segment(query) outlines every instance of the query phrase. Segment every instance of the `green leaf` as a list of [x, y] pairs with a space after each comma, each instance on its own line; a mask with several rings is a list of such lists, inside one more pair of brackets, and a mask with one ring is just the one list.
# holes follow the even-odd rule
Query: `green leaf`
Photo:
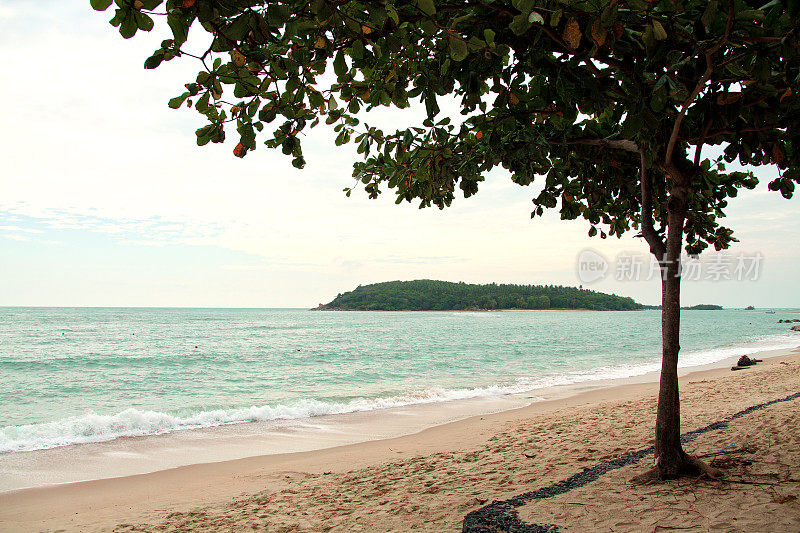
[[285, 155], [289, 155], [293, 153], [294, 149], [297, 145], [297, 138], [291, 135], [287, 135], [285, 139], [282, 144], [282, 151]]
[[512, 0], [513, 7], [520, 11], [522, 14], [527, 15], [531, 12], [536, 3], [536, 0]]
[[484, 32], [484, 38], [486, 42], [486, 43], [490, 45], [494, 43], [494, 41], [496, 34], [493, 30], [489, 29], [485, 29]]
[[431, 20], [426, 18], [420, 21], [419, 24], [420, 28], [428, 35], [434, 35], [439, 30], [435, 23]]
[[171, 13], [169, 13], [167, 17], [167, 22], [173, 34], [176, 43], [179, 44], [184, 43], [187, 39], [188, 35], [189, 25], [185, 19], [178, 15]]
[[601, 23], [603, 27], [610, 28], [617, 19], [618, 15], [618, 9], [617, 2], [611, 2], [603, 11], [601, 15]]
[[561, 19], [563, 14], [563, 10], [559, 9], [553, 13], [551, 17], [550, 24], [553, 27], [557, 27]]
[[163, 54], [154, 54], [146, 59], [144, 63], [144, 69], [155, 69], [160, 65], [164, 58]]
[[736, 20], [746, 20], [763, 21], [767, 15], [762, 10], [758, 9], [753, 9], [751, 10], [744, 10], [737, 12], [735, 16]]
[[668, 98], [668, 94], [665, 88], [662, 88], [654, 92], [650, 101], [650, 106], [652, 110], [658, 113], [663, 110], [667, 102]]
[[451, 32], [448, 35], [450, 54], [453, 60], [458, 62], [464, 60], [468, 55], [468, 50], [467, 43], [459, 36]]
[[649, 24], [645, 29], [643, 34], [642, 39], [645, 45], [648, 49], [653, 47], [655, 45], [656, 39], [655, 41], [654, 31], [653, 27]]
[[340, 77], [345, 75], [348, 71], [346, 62], [343, 51], [339, 51], [336, 55], [333, 64], [336, 75]]
[[421, 11], [428, 15], [434, 15], [436, 12], [436, 8], [433, 0], [417, 0], [417, 4]]
[[622, 125], [620, 135], [623, 138], [631, 138], [640, 130], [642, 125], [642, 121], [639, 115], [631, 113], [626, 118]]
[[103, 11], [107, 9], [111, 4], [113, 0], [90, 0], [90, 4], [93, 9], [97, 11]]
[[667, 40], [667, 33], [662, 24], [657, 20], [653, 19], [652, 22], [654, 36], [656, 40]]
[[290, 14], [288, 4], [269, 2], [267, 10], [267, 16], [269, 24], [273, 26], [280, 27], [284, 25], [289, 18]]
[[225, 36], [234, 41], [240, 41], [246, 36], [249, 30], [250, 15], [247, 13], [236, 18], [224, 31]]
[[183, 95], [173, 98], [169, 100], [168, 105], [170, 108], [175, 109], [179, 108], [188, 97], [190, 93], [184, 93]]
[[713, 18], [717, 11], [718, 4], [718, 0], [712, 0], [706, 7], [702, 16], [701, 20], [706, 29], [710, 29]]
[[211, 124], [200, 128], [196, 130], [197, 142], [198, 146], [203, 146], [209, 143], [211, 139], [214, 132], [215, 125]]
[[440, 109], [437, 102], [436, 97], [436, 93], [433, 91], [428, 91], [425, 95], [425, 102], [426, 110], [428, 117], [432, 117], [439, 113]]
[[365, 51], [366, 51], [363, 43], [359, 39], [353, 43], [351, 52], [351, 56], [355, 59], [363, 59]]
[[209, 108], [210, 92], [207, 91], [199, 98], [195, 105], [195, 109], [202, 113], [204, 113]]
[[154, 23], [151, 17], [146, 14], [140, 12], [136, 12], [134, 14], [138, 28], [144, 31], [148, 32], [152, 30]]
[[133, 37], [138, 30], [138, 26], [136, 20], [134, 16], [128, 15], [122, 22], [120, 26], [119, 31], [123, 38], [127, 39]]
[[123, 9], [115, 8], [115, 14], [109, 22], [112, 26], [117, 27], [121, 24], [127, 15]]
[[518, 36], [524, 34], [531, 26], [531, 22], [529, 22], [528, 18], [525, 14], [521, 14], [515, 16], [509, 26], [513, 33]]
[[264, 122], [270, 123], [276, 118], [277, 114], [272, 104], [265, 105], [260, 111], [258, 115], [260, 120]]
[[399, 23], [399, 16], [394, 6], [390, 4], [386, 4], [386, 11], [388, 15], [393, 21], [396, 25], [400, 24]]
[[256, 147], [255, 142], [255, 132], [251, 123], [241, 122], [237, 127], [237, 131], [239, 132], [241, 139], [241, 143], [247, 148], [254, 151]]

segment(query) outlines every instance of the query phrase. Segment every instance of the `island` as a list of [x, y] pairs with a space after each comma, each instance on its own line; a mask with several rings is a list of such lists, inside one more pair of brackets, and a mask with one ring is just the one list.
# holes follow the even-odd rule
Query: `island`
[[353, 290], [339, 295], [329, 303], [320, 305], [312, 310], [345, 310], [420, 311], [443, 310], [475, 311], [498, 310], [537, 310], [552, 309], [575, 310], [641, 310], [643, 306], [630, 298], [604, 293], [582, 288], [556, 285], [476, 284], [428, 280], [392, 281], [359, 286]]

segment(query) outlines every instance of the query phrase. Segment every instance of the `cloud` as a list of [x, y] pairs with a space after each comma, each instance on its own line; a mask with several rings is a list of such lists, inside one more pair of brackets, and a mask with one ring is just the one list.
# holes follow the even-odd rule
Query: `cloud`
[[7, 231], [27, 233], [36, 234], [43, 233], [43, 231], [37, 229], [20, 227], [18, 226], [14, 226], [0, 225], [0, 231]]
[[28, 242], [32, 240], [29, 237], [17, 234], [4, 234], [3, 237], [7, 239], [22, 242]]

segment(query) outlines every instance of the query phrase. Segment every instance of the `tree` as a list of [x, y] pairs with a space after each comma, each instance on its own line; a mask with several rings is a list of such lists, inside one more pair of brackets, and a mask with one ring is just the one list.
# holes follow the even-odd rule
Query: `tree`
[[[604, 237], [635, 231], [645, 240], [662, 269], [662, 365], [655, 440], [656, 475], [666, 479], [704, 467], [681, 449], [677, 368], [679, 345], [681, 251], [694, 255], [711, 245], [720, 251], [736, 239], [719, 221], [730, 197], [759, 183], [751, 167], [772, 164], [779, 174], [768, 186], [789, 199], [800, 176], [800, 107], [799, 2], [795, 0], [363, 0], [117, 0], [113, 23], [125, 38], [153, 27], [152, 15], [164, 16], [173, 34], [144, 64], [147, 69], [176, 58], [198, 58], [201, 70], [169, 107], [193, 106], [209, 123], [196, 131], [198, 145], [224, 141], [227, 128], [234, 127], [239, 140], [233, 153], [240, 158], [256, 148], [256, 135], [264, 134], [266, 147], [281, 149], [298, 168], [305, 164], [299, 135], [323, 121], [337, 130], [336, 145], [354, 142], [363, 159], [354, 164], [353, 176], [371, 198], [393, 189], [397, 202], [418, 200], [421, 207], [451, 205], [457, 186], [466, 198], [476, 193], [485, 173], [498, 165], [508, 170], [514, 182], [524, 186], [543, 176], [544, 186], [533, 199], [533, 217], [558, 206], [562, 219], [584, 218], [590, 225], [589, 234]], [[428, 114], [423, 123], [389, 133], [362, 121], [366, 112], [384, 105], [405, 108], [418, 99]], [[192, 54], [185, 44], [191, 25], [213, 37], [209, 49]], [[461, 117], [440, 116], [440, 103], [445, 97], [458, 106]], [[90, 0], [94, 9], [107, 9], [112, 0]], [[706, 146], [718, 146], [713, 155], [703, 155]], [[746, 170], [726, 169], [734, 161]]]

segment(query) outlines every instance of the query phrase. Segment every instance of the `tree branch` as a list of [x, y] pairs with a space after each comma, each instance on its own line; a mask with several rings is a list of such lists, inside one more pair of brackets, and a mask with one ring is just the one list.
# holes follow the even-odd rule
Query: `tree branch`
[[702, 135], [698, 137], [694, 137], [687, 139], [687, 142], [691, 142], [710, 139], [720, 135], [726, 135], [737, 134], [747, 132], [760, 132], [778, 128], [777, 124], [771, 124], [766, 126], [758, 127], [743, 128], [735, 130], [719, 130]]
[[666, 246], [663, 240], [655, 230], [653, 224], [652, 186], [650, 178], [650, 169], [646, 166], [644, 155], [642, 152], [641, 157], [641, 223], [642, 235], [650, 247], [650, 252], [659, 260], [663, 260], [666, 252]]
[[566, 141], [566, 144], [578, 144], [598, 146], [616, 149], [619, 149], [631, 152], [640, 153], [642, 152], [641, 148], [634, 141], [625, 139], [612, 140], [608, 139], [603, 139], [587, 138], [585, 139], [575, 139]]
[[728, 18], [724, 35], [716, 44], [704, 52], [706, 63], [706, 69], [703, 75], [697, 83], [694, 90], [685, 101], [678, 116], [675, 121], [665, 154], [664, 165], [670, 165], [679, 134], [680, 126], [689, 108], [703, 89], [710, 78], [714, 70], [714, 66], [712, 60], [712, 55], [717, 52], [728, 39], [732, 28], [735, 13], [733, 1], [729, 8]]
[[709, 130], [712, 123], [712, 119], [710, 117], [706, 122], [700, 142], [696, 145], [694, 163], [696, 168], [699, 164], [703, 146], [704, 144]]

